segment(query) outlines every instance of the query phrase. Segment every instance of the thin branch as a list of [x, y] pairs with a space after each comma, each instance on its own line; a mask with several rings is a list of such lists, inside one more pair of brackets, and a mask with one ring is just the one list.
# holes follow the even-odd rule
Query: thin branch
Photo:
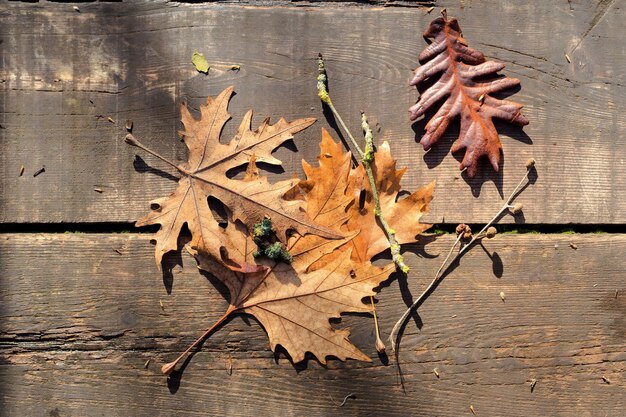
[[340, 115], [332, 103], [327, 90], [327, 76], [322, 55], [321, 52], [318, 56], [318, 68], [317, 85], [318, 95], [322, 102], [328, 106], [339, 123], [349, 138], [361, 158], [363, 158], [363, 151], [348, 129]]
[[125, 136], [125, 142], [132, 146], [138, 147], [139, 148], [156, 157], [171, 166], [175, 168], [180, 172], [185, 175], [191, 175], [191, 173], [154, 151], [144, 145], [131, 134], [130, 133]]
[[368, 177], [375, 207], [375, 214], [384, 230], [389, 242], [393, 261], [397, 266], [399, 270], [406, 274], [408, 273], [410, 268], [405, 264], [403, 257], [400, 252], [400, 246], [395, 237], [396, 232], [389, 225], [383, 215], [381, 207], [372, 167], [374, 160], [374, 155], [373, 136], [366, 115], [362, 112], [362, 127], [365, 139], [365, 151], [361, 158]]
[[357, 150], [366, 172], [369, 180], [372, 197], [375, 205], [375, 214], [381, 225], [386, 235], [389, 242], [393, 261], [399, 270], [406, 274], [409, 272], [409, 268], [405, 263], [403, 257], [400, 252], [400, 246], [395, 237], [395, 231], [389, 225], [383, 216], [378, 193], [372, 167], [374, 160], [374, 156], [373, 135], [368, 123], [367, 118], [362, 112], [362, 126], [365, 142], [365, 151], [362, 150], [343, 121], [343, 120], [332, 103], [326, 87], [327, 77], [322, 54], [318, 55], [318, 72], [317, 83], [318, 95], [322, 102], [329, 107]]
[[529, 159], [526, 164], [527, 171], [521, 180], [507, 199], [504, 204], [495, 216], [475, 235], [471, 239], [466, 245], [462, 246], [449, 263], [447, 263], [453, 250], [460, 241], [464, 235], [464, 231], [457, 231], [458, 236], [432, 281], [422, 293], [405, 312], [393, 327], [389, 338], [393, 351], [396, 351], [400, 341], [398, 331], [404, 324], [412, 312], [416, 310], [445, 275], [452, 265], [478, 240], [489, 235], [486, 231], [492, 226], [505, 211], [514, 208], [513, 212], [518, 209], [521, 210], [521, 205], [515, 208], [509, 204], [516, 198], [520, 189], [528, 177], [535, 164], [534, 159]]
[[374, 319], [375, 326], [376, 340], [375, 344], [376, 350], [380, 353], [386, 352], [385, 351], [385, 346], [380, 336], [378, 321], [376, 310], [374, 302], [373, 296], [370, 296], [370, 299], [372, 307], [372, 311]]

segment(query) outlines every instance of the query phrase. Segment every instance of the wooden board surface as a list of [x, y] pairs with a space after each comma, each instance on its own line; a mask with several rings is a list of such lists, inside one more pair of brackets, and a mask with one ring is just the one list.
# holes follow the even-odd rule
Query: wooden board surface
[[[621, 235], [500, 235], [469, 252], [419, 311], [420, 332], [412, 319], [404, 335], [400, 359], [403, 365], [406, 395], [399, 385], [393, 357], [386, 366], [375, 356], [372, 318], [351, 316], [341, 322], [351, 328], [353, 341], [374, 359], [372, 363], [330, 361], [326, 369], [313, 360], [294, 368], [282, 352], [275, 356], [270, 350], [265, 332], [254, 319], [234, 318], [210, 337], [179, 378], [168, 381], [159, 372], [160, 365], [172, 359], [224, 311], [227, 302], [198, 270], [188, 254], [165, 280], [172, 291], [168, 296], [161, 274], [156, 270], [148, 234], [3, 234], [0, 239], [0, 412], [4, 416], [44, 415], [61, 416], [277, 415], [292, 416], [366, 415], [455, 416], [470, 415], [470, 404], [479, 416], [619, 416], [626, 407], [626, 286], [623, 278], [626, 237]], [[418, 294], [436, 269], [453, 238], [446, 236], [412, 247], [406, 257], [415, 272], [400, 287], [396, 280], [383, 289], [378, 309], [384, 339], [405, 307], [405, 299]], [[350, 393], [357, 395], [341, 408], [337, 405]], [[532, 394], [529, 381], [538, 381]]]
[[[621, 111], [626, 104], [626, 11], [619, 0], [568, 1], [444, 0], [428, 15], [432, 2], [286, 2], [244, 2], [237, 5], [139, 1], [80, 3], [80, 13], [64, 2], [0, 2], [0, 233], [6, 223], [47, 223], [50, 230], [71, 229], [66, 223], [88, 223], [101, 230], [109, 222], [132, 222], [147, 212], [151, 199], [169, 194], [174, 189], [174, 172], [123, 143], [125, 120], [133, 119], [135, 135], [167, 158], [184, 160], [184, 147], [176, 138], [180, 102], [186, 99], [194, 110], [209, 96], [233, 84], [238, 92], [231, 104], [232, 119], [223, 136], [229, 138], [248, 107], [255, 110], [255, 124], [266, 117], [316, 117], [320, 121], [276, 153], [285, 170], [268, 173], [273, 181], [301, 172], [300, 159], [314, 160], [322, 126], [337, 135], [336, 126], [326, 118], [315, 92], [316, 53], [325, 53], [332, 99], [354, 133], [359, 133], [359, 109], [368, 112], [377, 141], [388, 140], [401, 166], [408, 166], [404, 184], [409, 191], [436, 178], [438, 186], [427, 221], [434, 223], [487, 222], [522, 175], [527, 157], [537, 158], [537, 176], [517, 201], [524, 203], [524, 216], [502, 220], [540, 224], [626, 225], [625, 126]], [[191, 256], [170, 256], [171, 272], [158, 272], [147, 234], [0, 234], [0, 416], [162, 416], [247, 415], [472, 416], [471, 405], [477, 416], [621, 416], [626, 408], [626, 234], [502, 234], [469, 252], [408, 323], [399, 354], [406, 386], [400, 387], [395, 359], [376, 356], [372, 318], [346, 315], [337, 326], [351, 328], [351, 340], [373, 359], [372, 363], [329, 361], [327, 368], [312, 360], [293, 366], [284, 351], [272, 353], [264, 329], [251, 317], [237, 315], [211, 336], [181, 373], [167, 380], [159, 371], [222, 314], [227, 305], [214, 278], [200, 275]], [[458, 172], [458, 161], [449, 152], [454, 132], [426, 155], [417, 142], [425, 122], [408, 123], [407, 110], [419, 95], [406, 84], [424, 44], [421, 33], [441, 7], [458, 18], [470, 45], [507, 64], [503, 74], [520, 78], [523, 87], [511, 97], [523, 104], [531, 124], [522, 130], [499, 124], [505, 157], [500, 175], [484, 165], [484, 174], [470, 181]], [[448, 234], [407, 248], [406, 258], [413, 271], [408, 281], [395, 279], [383, 288], [377, 308], [384, 339], [409, 302], [428, 284], [453, 240]], [[198, 74], [189, 62], [194, 49], [204, 53], [212, 67], [208, 75]]]
[[[404, 184], [409, 191], [436, 178], [438, 186], [430, 215], [425, 220], [435, 223], [486, 222], [522, 176], [527, 157], [537, 158], [538, 179], [518, 200], [525, 204], [524, 220], [529, 223], [567, 223], [614, 224], [626, 221], [625, 125], [620, 109], [626, 107], [626, 29], [623, 24], [626, 12], [620, 1], [484, 1], [480, 3], [452, 0], [437, 3], [459, 18], [466, 38], [490, 58], [508, 63], [504, 73], [521, 79], [522, 88], [513, 98], [523, 104], [531, 124], [522, 130], [500, 125], [505, 161], [500, 175], [485, 166], [484, 174], [468, 183], [457, 169], [458, 162], [449, 152], [454, 134], [426, 154], [416, 142], [424, 122], [411, 126], [406, 109], [417, 100], [417, 92], [406, 83], [425, 43], [420, 35], [434, 15], [426, 13], [427, 8], [338, 7], [240, 7], [210, 4], [146, 3], [95, 3], [82, 5], [78, 14], [68, 4], [11, 2], [0, 5], [0, 47], [3, 65], [0, 69], [0, 166], [0, 222], [130, 222], [147, 212], [150, 200], [173, 191], [171, 172], [152, 158], [141, 155], [148, 164], [168, 172], [150, 170], [140, 161], [133, 162], [135, 151], [123, 143], [125, 119], [133, 119], [135, 135], [169, 158], [183, 160], [185, 148], [176, 140], [180, 101], [186, 98], [195, 109], [207, 95], [215, 95], [232, 83], [239, 91], [231, 106], [235, 126], [247, 108], [255, 108], [255, 123], [266, 116], [294, 118], [314, 115], [320, 122], [297, 136], [297, 147], [283, 148], [276, 153], [284, 163], [284, 173], [271, 173], [272, 180], [300, 171], [300, 158], [315, 159], [321, 127], [329, 127], [315, 92], [316, 54], [325, 53], [333, 100], [354, 132], [359, 133], [358, 111], [363, 109], [371, 116], [377, 140], [389, 140], [400, 165], [409, 167]], [[203, 52], [212, 66], [208, 76], [196, 72], [189, 61], [194, 50]], [[32, 174], [44, 165], [47, 171], [34, 179]], [[18, 177], [21, 165], [25, 167], [25, 176]]]

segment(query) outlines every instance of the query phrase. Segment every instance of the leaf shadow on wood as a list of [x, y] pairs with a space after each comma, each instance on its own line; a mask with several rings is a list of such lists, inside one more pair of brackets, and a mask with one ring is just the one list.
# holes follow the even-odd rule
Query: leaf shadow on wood
[[[352, 148], [352, 144], [348, 141], [342, 132], [334, 115], [330, 108], [326, 105], [322, 103], [322, 109], [324, 118], [328, 124], [334, 131], [344, 146], [345, 149], [350, 150], [352, 158], [353, 166], [358, 166], [360, 163], [357, 157], [357, 150]], [[327, 80], [326, 86], [329, 93], [331, 92], [331, 80]]]
[[[466, 170], [460, 173], [463, 179], [470, 187], [473, 197], [478, 198], [480, 194], [483, 184], [489, 181], [493, 182], [501, 198], [504, 198], [503, 183], [503, 179], [505, 164], [505, 157], [501, 153], [501, 158], [499, 166], [499, 171], [495, 172], [486, 158], [482, 158], [480, 162], [480, 168], [477, 174], [472, 178], [469, 177]], [[454, 154], [455, 159], [462, 161], [462, 153]]]
[[[273, 353], [274, 359], [275, 364], [279, 365], [281, 359], [286, 359], [291, 364], [298, 374], [308, 369], [308, 364], [310, 360], [317, 361], [323, 368], [327, 369], [326, 365], [322, 364], [317, 360], [315, 356], [308, 352], [305, 354], [305, 358], [300, 362], [294, 363], [291, 357], [287, 351], [282, 345], [278, 344], [275, 349]], [[259, 322], [259, 325], [263, 326]]]
[[141, 173], [148, 173], [153, 174], [166, 179], [176, 182], [180, 179], [179, 178], [169, 173], [159, 169], [153, 167], [147, 164], [139, 155], [135, 155], [135, 158], [133, 162], [133, 166], [136, 172]]
[[177, 250], [168, 252], [163, 256], [161, 264], [162, 276], [163, 284], [166, 290], [167, 294], [171, 294], [172, 292], [174, 280], [174, 270], [178, 265], [181, 269], [183, 267], [182, 250], [187, 243], [191, 241], [191, 236], [185, 225], [177, 241]]

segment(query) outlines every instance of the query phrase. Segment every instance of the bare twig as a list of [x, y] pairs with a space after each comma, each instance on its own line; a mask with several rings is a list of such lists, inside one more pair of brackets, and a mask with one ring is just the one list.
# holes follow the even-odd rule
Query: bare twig
[[454, 263], [478, 240], [492, 233], [488, 230], [507, 209], [513, 212], [521, 210], [521, 205], [511, 206], [512, 201], [517, 197], [518, 193], [529, 175], [535, 164], [534, 159], [529, 159], [526, 164], [527, 171], [521, 180], [507, 199], [501, 208], [493, 218], [475, 235], [471, 239], [466, 245], [462, 246], [449, 263], [447, 262], [450, 257], [453, 250], [463, 237], [464, 233], [459, 233], [457, 238], [430, 284], [405, 312], [393, 327], [389, 338], [393, 351], [396, 351], [399, 344], [399, 338], [398, 331], [404, 324], [412, 312], [417, 309]]
[[331, 401], [335, 406], [339, 407], [343, 407], [346, 403], [348, 399], [356, 399], [356, 394], [352, 393], [351, 393], [344, 397], [343, 401], [341, 403], [337, 403], [334, 399], [330, 393], [328, 393], [328, 395]]
[[345, 132], [358, 153], [360, 158], [363, 158], [364, 153], [357, 142], [354, 138], [336, 109], [333, 104], [328, 93], [326, 84], [327, 82], [327, 76], [322, 55], [321, 52], [318, 56], [318, 70], [317, 85], [318, 95], [321, 101], [328, 106], [339, 123]]
[[370, 296], [370, 299], [372, 307], [372, 311], [374, 319], [375, 326], [376, 340], [375, 344], [376, 350], [380, 353], [384, 353], [386, 349], [385, 345], [380, 336], [379, 329], [378, 320], [375, 306], [373, 296]]

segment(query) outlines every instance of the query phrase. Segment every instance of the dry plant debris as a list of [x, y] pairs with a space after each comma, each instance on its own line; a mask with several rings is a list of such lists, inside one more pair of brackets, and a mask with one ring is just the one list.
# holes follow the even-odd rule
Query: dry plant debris
[[457, 18], [448, 18], [444, 10], [441, 16], [432, 21], [423, 36], [432, 43], [419, 54], [419, 60], [422, 65], [416, 69], [409, 85], [417, 85], [420, 92], [419, 101], [409, 109], [410, 120], [415, 120], [439, 103], [444, 102], [425, 126], [425, 132], [420, 141], [426, 151], [439, 141], [454, 119], [460, 117], [460, 134], [452, 148], [452, 153], [465, 149], [465, 154], [459, 169], [467, 168], [468, 177], [473, 177], [477, 173], [479, 159], [484, 156], [488, 158], [495, 171], [499, 170], [501, 143], [493, 122], [494, 118], [505, 120], [516, 125], [523, 126], [529, 123], [526, 117], [521, 114], [522, 105], [512, 101], [496, 99], [491, 94], [519, 85], [518, 78], [500, 77], [495, 74], [506, 66], [502, 63], [486, 60], [482, 52], [469, 47], [467, 41], [463, 38]]
[[[374, 290], [394, 271], [394, 263], [379, 267], [371, 264], [370, 259], [390, 246], [376, 221], [368, 222], [363, 215], [369, 211], [372, 218], [371, 197], [362, 169], [351, 167], [351, 156], [323, 130], [317, 167], [303, 162], [306, 178], [287, 180], [272, 184], [258, 172], [256, 161], [280, 164], [270, 153], [297, 132], [311, 125], [315, 119], [303, 119], [288, 123], [282, 119], [274, 126], [266, 119], [256, 131], [250, 130], [252, 112], [247, 113], [234, 139], [225, 145], [219, 142], [220, 131], [229, 118], [226, 108], [233, 89], [229, 88], [200, 108], [201, 119], [194, 119], [184, 104], [180, 109], [185, 130], [181, 133], [189, 150], [189, 161], [180, 165], [174, 164], [147, 148], [131, 135], [127, 136], [127, 143], [141, 148], [176, 168], [183, 175], [174, 194], [153, 203], [156, 208], [136, 225], [161, 224], [156, 236], [156, 258], [159, 265], [164, 253], [177, 248], [177, 238], [185, 223], [193, 235], [188, 249], [195, 257], [200, 268], [212, 274], [226, 285], [231, 295], [226, 313], [177, 359], [161, 368], [168, 375], [186, 354], [234, 313], [253, 314], [267, 331], [272, 350], [279, 344], [286, 349], [294, 362], [300, 362], [308, 351], [324, 364], [328, 355], [344, 360], [349, 358], [370, 361], [369, 357], [348, 341], [348, 329], [335, 329], [328, 321], [346, 312], [371, 312], [371, 307], [362, 301], [376, 294]], [[428, 210], [433, 183], [397, 202], [403, 170], [397, 170], [387, 145], [383, 144], [375, 155], [374, 175], [381, 191], [382, 210], [403, 225], [400, 242], [410, 242], [429, 225], [419, 223], [420, 216]], [[289, 255], [289, 263], [257, 255], [259, 234], [267, 235], [270, 230]], [[213, 216], [207, 201], [209, 195], [224, 203], [227, 214], [226, 224], [221, 224]], [[248, 163], [246, 175], [240, 180], [228, 178], [226, 171]], [[363, 189], [366, 195], [366, 207], [359, 208], [359, 197]]]

